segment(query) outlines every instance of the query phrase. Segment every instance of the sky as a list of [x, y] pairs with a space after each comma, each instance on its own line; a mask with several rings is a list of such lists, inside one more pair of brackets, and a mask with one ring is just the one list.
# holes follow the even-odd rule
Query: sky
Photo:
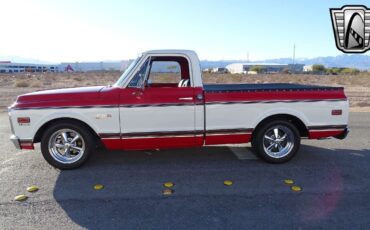
[[104, 0], [100, 1], [86, 0], [0, 0], [0, 56], [16, 56], [52, 62], [117, 60], [133, 59], [145, 50], [158, 49], [194, 49], [202, 60], [247, 59], [254, 61], [273, 58], [292, 57], [294, 44], [296, 45], [296, 58], [311, 58], [321, 56], [334, 56], [343, 54], [336, 49], [329, 11], [329, 8], [339, 8], [346, 4], [361, 4], [370, 7], [370, 1], [310, 0], [258, 0], [254, 1], [244, 0], [134, 0]]

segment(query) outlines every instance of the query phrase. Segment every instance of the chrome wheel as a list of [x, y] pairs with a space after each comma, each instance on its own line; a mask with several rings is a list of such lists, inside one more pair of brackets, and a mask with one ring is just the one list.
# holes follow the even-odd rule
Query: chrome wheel
[[263, 138], [263, 146], [265, 153], [269, 156], [273, 158], [282, 158], [288, 155], [292, 150], [294, 146], [294, 135], [292, 131], [288, 127], [280, 125], [277, 125], [270, 128], [264, 133]]
[[82, 136], [77, 132], [71, 129], [62, 129], [53, 133], [49, 139], [48, 146], [49, 152], [52, 157], [57, 161], [64, 164], [70, 164], [78, 161], [83, 155], [86, 147], [85, 142]]

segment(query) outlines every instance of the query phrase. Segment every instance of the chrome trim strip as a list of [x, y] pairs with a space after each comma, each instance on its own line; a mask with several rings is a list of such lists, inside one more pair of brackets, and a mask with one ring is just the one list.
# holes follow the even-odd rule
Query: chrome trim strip
[[116, 105], [92, 105], [90, 106], [54, 106], [46, 107], [48, 106], [42, 107], [29, 107], [19, 108], [15, 107], [11, 109], [16, 110], [31, 110], [36, 109], [34, 110], [52, 109], [64, 109], [79, 108], [83, 109], [94, 108], [117, 108], [120, 106]]
[[311, 100], [269, 100], [251, 101], [244, 101], [226, 102], [219, 101], [211, 102], [206, 102], [206, 105], [229, 104], [251, 104], [264, 103], [268, 104], [269, 103], [294, 103], [301, 102], [305, 103], [310, 102], [331, 101], [331, 102], [336, 101], [347, 101], [347, 99], [313, 99]]
[[188, 135], [159, 135], [143, 136], [136, 136], [126, 137], [122, 137], [123, 140], [128, 139], [140, 139], [157, 138], [174, 138], [189, 137], [193, 137], [195, 136], [190, 134]]
[[332, 129], [336, 130], [340, 129], [338, 130], [342, 130], [346, 128], [347, 128], [348, 125], [323, 125], [319, 126], [307, 126], [308, 130], [312, 131], [317, 130], [328, 130]]
[[[34, 109], [38, 110], [45, 109], [66, 109], [77, 108], [81, 109], [98, 108], [123, 108], [146, 107], [159, 107], [182, 106], [197, 106], [197, 105], [201, 106], [204, 104], [199, 103], [190, 102], [186, 103], [174, 103], [152, 104], [143, 104], [121, 105], [102, 105], [80, 106], [61, 106], [39, 107], [30, 107], [20, 108], [14, 107], [13, 110], [30, 110]], [[249, 104], [266, 103], [264, 104], [273, 103], [295, 103], [299, 102], [306, 103], [312, 102], [329, 101], [333, 102], [338, 101], [347, 101], [347, 99], [313, 99], [311, 100], [276, 100], [244, 101], [238, 101], [228, 102], [224, 101], [206, 102], [205, 105], [217, 105], [240, 104]]]
[[206, 136], [217, 136], [232, 135], [250, 135], [253, 133], [251, 132], [237, 132], [233, 133], [207, 133]]
[[324, 129], [322, 130], [309, 130], [309, 132], [321, 132], [336, 131], [343, 131], [346, 129]]
[[170, 131], [148, 132], [141, 132], [125, 133], [119, 134], [121, 133], [100, 133], [98, 134], [101, 139], [129, 139], [150, 138], [173, 137], [193, 137], [191, 136], [200, 137], [206, 135], [242, 135], [248, 135], [252, 134], [253, 130], [252, 128], [244, 129], [246, 128], [239, 128], [237, 129], [228, 129], [210, 130], [206, 131], [206, 133], [202, 130], [198, 130], [176, 131]]

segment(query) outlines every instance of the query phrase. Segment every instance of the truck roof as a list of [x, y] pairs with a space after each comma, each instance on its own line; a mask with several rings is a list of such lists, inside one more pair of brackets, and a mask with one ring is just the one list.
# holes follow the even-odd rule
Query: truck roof
[[152, 50], [146, 51], [143, 53], [148, 54], [173, 54], [184, 54], [188, 56], [193, 56], [193, 55], [197, 56], [196, 52], [192, 50], [178, 49], [162, 49], [158, 50]]
[[202, 79], [200, 65], [199, 59], [195, 51], [190, 50], [178, 49], [163, 49], [159, 50], [150, 50], [143, 53], [143, 55], [172, 55], [181, 55], [185, 56], [189, 59], [190, 71], [192, 75], [191, 76], [191, 80], [194, 87], [202, 87]]

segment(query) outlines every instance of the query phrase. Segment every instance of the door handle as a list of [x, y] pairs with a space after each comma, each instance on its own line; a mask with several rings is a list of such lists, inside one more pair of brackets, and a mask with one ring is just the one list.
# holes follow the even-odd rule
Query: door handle
[[178, 98], [178, 100], [187, 101], [193, 100], [193, 97], [180, 97], [182, 98]]

